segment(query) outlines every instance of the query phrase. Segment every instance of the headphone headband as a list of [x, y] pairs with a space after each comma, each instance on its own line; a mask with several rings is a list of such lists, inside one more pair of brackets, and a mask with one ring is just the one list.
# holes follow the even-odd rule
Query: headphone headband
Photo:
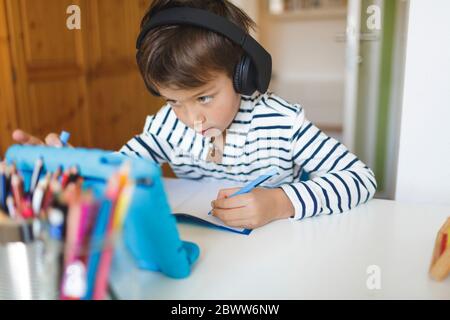
[[136, 49], [139, 50], [145, 37], [151, 29], [165, 25], [189, 25], [204, 28], [215, 32], [226, 37], [236, 44], [242, 47], [245, 52], [246, 52], [253, 62], [257, 70], [257, 75], [256, 84], [259, 92], [264, 92], [267, 90], [270, 80], [272, 68], [272, 63], [270, 54], [250, 35], [239, 27], [225, 18], [205, 10], [186, 7], [178, 7], [167, 9], [160, 12], [151, 17], [148, 22], [143, 27], [136, 41]]

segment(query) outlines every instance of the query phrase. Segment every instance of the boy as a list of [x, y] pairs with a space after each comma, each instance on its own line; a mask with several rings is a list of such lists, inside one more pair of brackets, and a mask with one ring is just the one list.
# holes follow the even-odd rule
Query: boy
[[[291, 104], [264, 89], [261, 94], [239, 82], [238, 72], [255, 74], [261, 79], [264, 75], [261, 69], [253, 70], [240, 64], [244, 56], [249, 53], [243, 41], [241, 45], [221, 34], [204, 28], [187, 24], [167, 23], [149, 28], [149, 24], [160, 18], [162, 11], [179, 7], [196, 8], [223, 17], [247, 33], [254, 23], [245, 13], [227, 1], [207, 0], [155, 0], [143, 19], [138, 44], [137, 62], [147, 87], [153, 94], [162, 96], [168, 102], [155, 115], [147, 117], [143, 133], [133, 138], [119, 151], [124, 154], [151, 159], [158, 163], [168, 162], [178, 177], [201, 180], [216, 179], [234, 181], [240, 184], [248, 182], [272, 168], [277, 168], [280, 174], [264, 186], [246, 194], [230, 197], [238, 188], [225, 189], [220, 191], [216, 200], [211, 202], [213, 214], [230, 226], [254, 229], [274, 220], [286, 218], [298, 219], [348, 210], [372, 198], [376, 190], [376, 182], [373, 172], [337, 141], [327, 136], [307, 120], [303, 108], [297, 104]], [[37, 139], [17, 130], [12, 137], [22, 143], [39, 143]], [[57, 135], [49, 135], [45, 141], [50, 144], [60, 144]], [[302, 173], [308, 173], [310, 180], [301, 181]]]

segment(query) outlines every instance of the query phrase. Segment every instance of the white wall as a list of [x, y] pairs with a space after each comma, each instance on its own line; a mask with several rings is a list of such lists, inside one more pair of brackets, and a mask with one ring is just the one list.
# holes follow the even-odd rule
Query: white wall
[[400, 136], [400, 143], [396, 195], [396, 200], [418, 203], [450, 204], [450, 18], [450, 0], [434, 0], [432, 1], [411, 1], [409, 15], [404, 90]]
[[267, 24], [264, 44], [273, 57], [273, 69], [274, 77], [270, 89], [284, 98], [291, 102], [298, 102], [305, 107], [307, 117], [316, 124], [321, 125], [341, 126], [343, 121], [343, 105], [345, 58], [345, 42], [336, 40], [336, 36], [344, 34], [346, 26], [345, 15], [340, 18], [326, 19], [309, 19], [305, 20], [297, 19], [272, 18], [264, 23]]
[[252, 19], [257, 20], [258, 16], [258, 0], [231, 0], [232, 3], [239, 7], [249, 15]]
[[[254, 20], [257, 25], [259, 25], [259, 10], [258, 1], [262, 1], [260, 0], [231, 0], [232, 4], [233, 3], [240, 8], [245, 12]], [[257, 39], [258, 39], [258, 34], [252, 31], [251, 35]]]
[[281, 16], [277, 18], [268, 16], [267, 5], [260, 3], [264, 0], [232, 0], [232, 2], [241, 8], [255, 20], [261, 33], [251, 33], [257, 40], [262, 41], [263, 46], [271, 53], [273, 60], [273, 78], [269, 89], [291, 102], [301, 103], [305, 108], [309, 119], [318, 125], [325, 126], [338, 127], [342, 125], [343, 116], [345, 54], [345, 42], [336, 40], [337, 35], [341, 36], [345, 33], [346, 23], [345, 13], [338, 17], [313, 19], [309, 18], [297, 18]]

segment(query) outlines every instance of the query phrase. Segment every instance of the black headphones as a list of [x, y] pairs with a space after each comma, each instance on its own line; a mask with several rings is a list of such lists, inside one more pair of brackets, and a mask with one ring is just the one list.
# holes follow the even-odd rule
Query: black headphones
[[[136, 46], [137, 51], [136, 58], [139, 58], [141, 43], [149, 31], [154, 28], [165, 25], [190, 25], [204, 28], [215, 32], [228, 38], [236, 44], [241, 46], [245, 53], [236, 66], [233, 81], [234, 88], [236, 92], [244, 95], [252, 95], [257, 89], [261, 94], [267, 91], [271, 77], [272, 67], [272, 62], [270, 54], [253, 38], [249, 34], [233, 23], [223, 17], [201, 9], [185, 7], [179, 7], [164, 10], [151, 17], [147, 23], [143, 26], [137, 39]], [[159, 94], [148, 88], [154, 96]]]

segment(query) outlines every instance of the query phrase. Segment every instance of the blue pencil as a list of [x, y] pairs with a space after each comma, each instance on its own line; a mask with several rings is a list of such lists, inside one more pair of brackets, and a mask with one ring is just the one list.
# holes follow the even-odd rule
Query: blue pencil
[[99, 211], [96, 223], [95, 224], [90, 242], [90, 250], [87, 267], [87, 291], [85, 296], [82, 300], [88, 300], [92, 299], [95, 287], [95, 283], [98, 267], [100, 262], [101, 254], [102, 249], [105, 244], [106, 238], [105, 238], [113, 204], [111, 200], [105, 197], [102, 202]]
[[[273, 169], [268, 172], [267, 173], [260, 176], [254, 180], [250, 182], [236, 192], [229, 196], [232, 197], [238, 195], [247, 193], [251, 191], [258, 186], [272, 177], [277, 174], [277, 169]], [[207, 214], [211, 216], [211, 211]]]

